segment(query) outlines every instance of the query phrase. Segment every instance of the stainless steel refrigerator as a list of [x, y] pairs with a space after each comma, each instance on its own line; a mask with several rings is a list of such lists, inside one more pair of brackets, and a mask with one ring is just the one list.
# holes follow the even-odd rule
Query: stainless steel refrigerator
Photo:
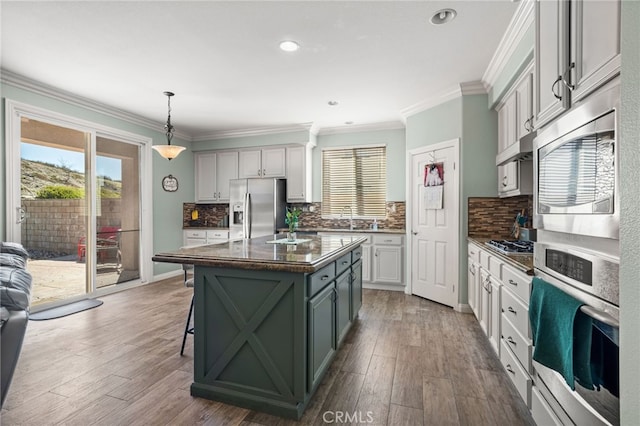
[[277, 228], [285, 228], [286, 198], [285, 179], [261, 179], [236, 179], [230, 181], [230, 206], [229, 239], [252, 238], [268, 235], [273, 235], [277, 233]]

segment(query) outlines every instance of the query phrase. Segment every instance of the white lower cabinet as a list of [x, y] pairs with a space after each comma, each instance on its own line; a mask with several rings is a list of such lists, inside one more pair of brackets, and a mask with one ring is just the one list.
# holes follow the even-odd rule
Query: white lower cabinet
[[397, 287], [404, 286], [404, 276], [403, 272], [404, 264], [404, 236], [396, 234], [386, 234], [382, 232], [374, 234], [339, 232], [320, 232], [319, 235], [350, 235], [363, 237], [367, 237], [367, 241], [362, 244], [362, 280], [365, 286], [370, 288], [393, 289]]
[[[528, 313], [528, 305], [531, 286], [531, 277], [514, 268], [492, 252], [469, 241], [468, 250], [469, 271], [468, 276], [469, 303], [491, 345], [497, 353], [505, 370], [529, 408], [532, 408], [532, 344]], [[547, 425], [538, 421], [539, 425]]]
[[500, 361], [507, 373], [507, 375], [511, 380], [528, 408], [531, 406], [531, 395], [532, 381], [530, 376], [524, 369], [508, 347], [504, 340], [501, 341]]
[[185, 229], [183, 232], [183, 246], [190, 247], [201, 245], [207, 245], [227, 242], [229, 238], [229, 230], [208, 230], [204, 229], [190, 230]]
[[561, 420], [556, 415], [536, 386], [533, 385], [531, 395], [531, 414], [537, 426], [562, 426], [563, 424]]

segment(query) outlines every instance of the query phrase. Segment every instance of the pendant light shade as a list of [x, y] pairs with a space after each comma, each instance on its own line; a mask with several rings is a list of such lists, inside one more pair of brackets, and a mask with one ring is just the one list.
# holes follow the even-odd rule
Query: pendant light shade
[[167, 145], [153, 145], [152, 148], [158, 152], [164, 159], [171, 160], [177, 157], [182, 151], [186, 149], [185, 147], [176, 145], [170, 145], [173, 137], [174, 128], [171, 123], [171, 111], [170, 100], [174, 93], [166, 91], [163, 95], [166, 95], [168, 99], [168, 114], [167, 121], [164, 127], [165, 133], [167, 140]]

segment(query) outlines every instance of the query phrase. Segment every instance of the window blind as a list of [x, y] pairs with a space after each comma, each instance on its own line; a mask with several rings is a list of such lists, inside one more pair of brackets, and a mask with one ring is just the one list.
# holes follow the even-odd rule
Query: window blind
[[322, 155], [322, 216], [339, 216], [345, 206], [351, 206], [354, 216], [363, 217], [385, 217], [386, 213], [386, 149], [383, 145], [374, 147], [350, 148], [323, 150]]

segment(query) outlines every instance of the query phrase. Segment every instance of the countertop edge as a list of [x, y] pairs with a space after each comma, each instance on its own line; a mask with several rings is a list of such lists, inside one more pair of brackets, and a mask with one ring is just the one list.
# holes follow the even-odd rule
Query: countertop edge
[[329, 253], [313, 262], [295, 262], [279, 261], [275, 260], [271, 261], [261, 261], [253, 259], [235, 259], [208, 257], [198, 257], [183, 255], [172, 253], [158, 253], [152, 257], [152, 261], [157, 262], [181, 264], [188, 264], [198, 266], [203, 266], [252, 270], [263, 270], [300, 273], [312, 273], [330, 263], [346, 253], [349, 252], [366, 241], [366, 237], [361, 237], [356, 240], [349, 243]]
[[[518, 269], [518, 270], [527, 274], [533, 276], [533, 266], [529, 267], [529, 266], [518, 261], [511, 257], [500, 252], [485, 244], [486, 241], [490, 240], [490, 238], [477, 238], [468, 236], [467, 240], [477, 245], [481, 248], [495, 255], [508, 264], [512, 267]], [[534, 255], [530, 255], [530, 259], [532, 259]]]

